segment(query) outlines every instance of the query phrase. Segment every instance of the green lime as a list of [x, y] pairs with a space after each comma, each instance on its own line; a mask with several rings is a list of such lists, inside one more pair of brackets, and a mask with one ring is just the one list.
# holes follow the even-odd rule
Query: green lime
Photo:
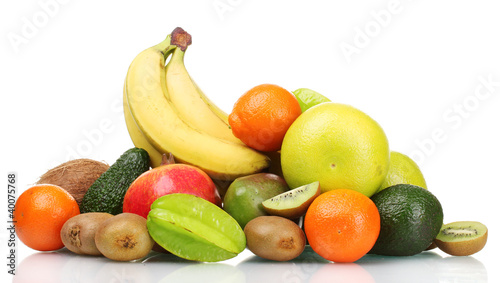
[[387, 137], [379, 124], [362, 111], [348, 105], [330, 102], [326, 102], [316, 106], [301, 114], [289, 128], [284, 138], [281, 151], [281, 162], [284, 178], [290, 187], [296, 188], [319, 180], [322, 192], [340, 188], [356, 190], [370, 197], [377, 191], [385, 178], [389, 167], [389, 149]]
[[315, 91], [307, 88], [300, 88], [292, 92], [294, 94], [298, 101], [302, 112], [304, 112], [308, 109], [318, 104], [325, 102], [330, 102], [330, 99]]
[[426, 182], [422, 173], [418, 165], [409, 157], [401, 153], [394, 151], [390, 151], [390, 159], [389, 170], [387, 175], [379, 190], [380, 191], [384, 189], [393, 185], [400, 184], [410, 184], [418, 186], [427, 189]]

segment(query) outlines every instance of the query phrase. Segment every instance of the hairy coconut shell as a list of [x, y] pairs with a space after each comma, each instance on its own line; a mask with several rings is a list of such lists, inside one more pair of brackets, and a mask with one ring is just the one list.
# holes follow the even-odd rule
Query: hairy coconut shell
[[44, 174], [40, 178], [37, 182], [37, 184], [51, 184], [60, 186], [70, 193], [75, 199], [79, 206], [88, 189], [109, 167], [109, 165], [95, 160], [82, 158], [80, 159], [71, 160], [49, 170]]

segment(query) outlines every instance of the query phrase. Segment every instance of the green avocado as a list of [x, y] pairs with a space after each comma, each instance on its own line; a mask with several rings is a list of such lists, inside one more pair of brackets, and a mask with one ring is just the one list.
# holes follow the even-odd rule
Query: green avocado
[[115, 163], [94, 182], [85, 194], [80, 205], [80, 209], [81, 213], [94, 212], [106, 212], [114, 215], [122, 213], [124, 196], [130, 185], [137, 177], [149, 169], [149, 156], [146, 150], [139, 148], [131, 148], [122, 154]]
[[435, 196], [427, 190], [418, 186], [407, 184], [398, 184], [387, 188], [375, 194], [371, 198], [379, 210], [381, 227], [379, 236], [374, 246], [369, 253], [381, 255], [400, 256], [408, 256], [417, 254], [425, 250], [433, 241], [438, 234], [443, 223], [443, 212], [441, 204]]

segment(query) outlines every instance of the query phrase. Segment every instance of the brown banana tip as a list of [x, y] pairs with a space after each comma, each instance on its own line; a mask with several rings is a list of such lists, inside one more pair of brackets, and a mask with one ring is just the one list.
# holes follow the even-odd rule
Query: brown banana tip
[[192, 40], [191, 35], [181, 28], [177, 27], [172, 31], [171, 35], [172, 39], [171, 40], [171, 44], [175, 45], [181, 49], [184, 52], [187, 48], [192, 42]]

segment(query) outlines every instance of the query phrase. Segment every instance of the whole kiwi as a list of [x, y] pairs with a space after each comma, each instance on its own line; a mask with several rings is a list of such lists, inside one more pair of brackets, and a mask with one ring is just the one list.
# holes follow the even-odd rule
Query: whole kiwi
[[90, 213], [85, 213], [77, 215], [67, 220], [62, 227], [60, 234], [62, 241], [66, 248], [74, 253], [88, 255], [101, 255], [101, 252], [97, 248], [95, 244], [95, 233], [100, 224], [107, 219], [113, 217], [113, 215], [108, 213], [94, 212]]
[[147, 220], [143, 217], [133, 213], [122, 213], [105, 220], [101, 223], [96, 232], [95, 238], [95, 242], [98, 249], [104, 256], [110, 259], [118, 261], [129, 261], [138, 259], [146, 256], [151, 250], [155, 242], [150, 236], [146, 224]]
[[286, 261], [294, 259], [304, 251], [306, 243], [305, 235], [302, 229], [294, 222], [286, 218], [278, 216], [260, 216], [253, 219], [245, 226], [244, 231], [247, 238], [247, 245], [248, 249], [258, 256], [266, 259], [278, 261]]

